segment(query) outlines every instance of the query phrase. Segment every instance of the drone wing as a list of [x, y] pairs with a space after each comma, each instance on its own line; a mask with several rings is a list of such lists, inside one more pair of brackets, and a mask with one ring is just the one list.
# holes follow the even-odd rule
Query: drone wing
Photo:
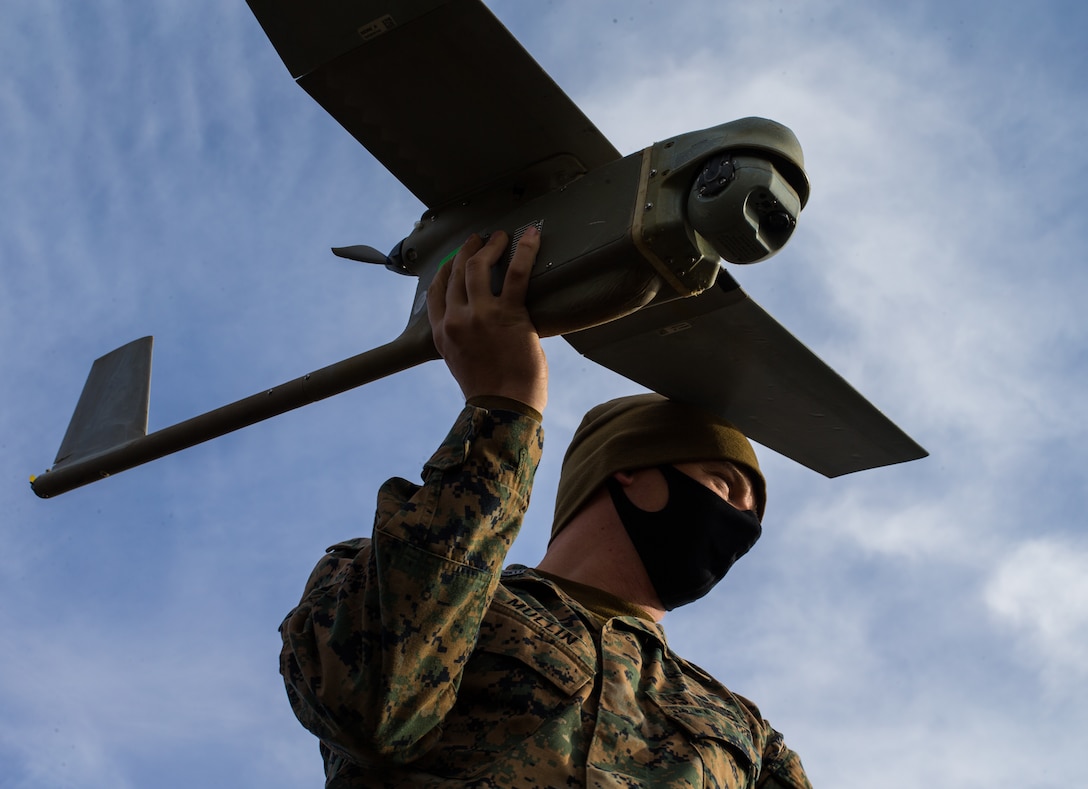
[[699, 295], [647, 307], [624, 318], [588, 330], [566, 335], [565, 339], [588, 358], [665, 396], [704, 407], [730, 421], [753, 440], [829, 477], [926, 457], [925, 451], [744, 293], [733, 279], [721, 271], [714, 286]]
[[619, 157], [619, 153], [479, 0], [361, 0], [349, 3], [342, 0], [248, 0], [249, 5], [293, 77], [311, 96], [428, 207], [463, 197], [532, 165], [552, 160], [552, 185]]

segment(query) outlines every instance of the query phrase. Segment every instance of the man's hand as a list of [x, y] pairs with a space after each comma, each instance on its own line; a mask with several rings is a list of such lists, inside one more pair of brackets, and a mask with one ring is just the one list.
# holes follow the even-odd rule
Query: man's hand
[[547, 402], [547, 364], [538, 333], [531, 321], [525, 302], [531, 270], [540, 245], [539, 230], [530, 225], [520, 238], [498, 297], [492, 293], [491, 269], [501, 258], [508, 241], [507, 233], [494, 232], [486, 244], [475, 234], [467, 240], [453, 260], [439, 271], [428, 290], [427, 307], [435, 345], [467, 399], [480, 396], [500, 396], [514, 399], [542, 413]]

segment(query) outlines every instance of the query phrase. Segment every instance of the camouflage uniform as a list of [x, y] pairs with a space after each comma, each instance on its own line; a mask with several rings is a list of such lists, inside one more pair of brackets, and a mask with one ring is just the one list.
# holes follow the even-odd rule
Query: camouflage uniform
[[320, 739], [329, 787], [780, 787], [809, 787], [799, 760], [752, 706], [670, 651], [659, 625], [637, 616], [602, 617], [566, 594], [554, 581], [526, 568], [500, 569], [522, 520], [542, 446], [542, 432], [536, 420], [514, 412], [467, 407], [441, 447], [425, 466], [423, 487], [395, 478], [381, 487], [373, 536], [335, 545], [314, 569], [301, 602], [283, 622], [281, 668], [292, 705], [301, 722]]

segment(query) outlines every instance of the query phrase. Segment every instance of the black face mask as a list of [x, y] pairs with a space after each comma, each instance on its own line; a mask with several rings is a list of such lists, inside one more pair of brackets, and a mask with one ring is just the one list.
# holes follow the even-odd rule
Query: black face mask
[[620, 483], [610, 476], [606, 484], [619, 517], [644, 565], [653, 586], [666, 610], [670, 610], [703, 597], [722, 579], [733, 564], [753, 546], [761, 534], [761, 524], [755, 512], [738, 510], [713, 491], [670, 465], [659, 466], [668, 486], [668, 501], [663, 509], [653, 512], [644, 511], [631, 502]]

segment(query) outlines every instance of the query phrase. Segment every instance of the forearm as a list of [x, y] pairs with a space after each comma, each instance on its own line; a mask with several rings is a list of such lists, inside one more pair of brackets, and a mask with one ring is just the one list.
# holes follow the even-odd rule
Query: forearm
[[299, 719], [315, 733], [356, 755], [383, 755], [406, 760], [426, 745], [430, 733], [453, 704], [462, 671], [495, 588], [504, 558], [521, 524], [543, 439], [538, 421], [523, 414], [467, 407], [441, 447], [425, 466], [425, 484], [420, 488], [393, 479], [382, 488], [372, 542], [345, 546], [318, 565], [301, 603], [283, 624], [282, 670]]

